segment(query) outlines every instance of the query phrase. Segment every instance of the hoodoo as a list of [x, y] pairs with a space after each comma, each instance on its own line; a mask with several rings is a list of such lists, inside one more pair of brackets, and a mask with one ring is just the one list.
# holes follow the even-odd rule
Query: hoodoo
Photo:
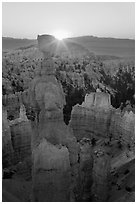
[[44, 54], [44, 59], [41, 66], [39, 73], [36, 77], [32, 82], [30, 88], [30, 105], [35, 115], [31, 121], [33, 133], [32, 140], [32, 159], [33, 165], [32, 170], [33, 188], [33, 192], [32, 201], [39, 201], [75, 201], [75, 196], [73, 192], [76, 184], [75, 180], [77, 179], [78, 173], [77, 174], [78, 166], [77, 168], [78, 160], [78, 145], [74, 136], [70, 128], [66, 126], [63, 120], [63, 107], [65, 103], [65, 97], [61, 86], [55, 77], [54, 64], [52, 60], [51, 54], [54, 54], [49, 42], [53, 36], [45, 35], [43, 36], [38, 36], [38, 40], [39, 48]]

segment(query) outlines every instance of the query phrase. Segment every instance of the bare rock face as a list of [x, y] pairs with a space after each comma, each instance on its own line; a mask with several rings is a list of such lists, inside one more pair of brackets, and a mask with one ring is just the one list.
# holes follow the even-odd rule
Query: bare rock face
[[46, 201], [50, 202], [55, 201], [68, 201], [70, 196], [69, 192], [70, 184], [70, 170], [69, 153], [67, 148], [62, 146], [57, 145], [53, 145], [50, 143], [45, 139], [44, 138], [35, 150], [34, 148], [33, 155], [34, 160], [33, 167], [33, 174], [35, 175], [34, 186], [35, 200], [42, 201], [40, 202], [45, 201], [45, 197], [46, 197]]
[[20, 107], [18, 94], [11, 94], [7, 95], [4, 95], [2, 98], [2, 102], [5, 107], [6, 107], [7, 111], [7, 118], [12, 119], [10, 120], [14, 120], [14, 119], [19, 117], [19, 109]]
[[[107, 93], [106, 95], [99, 92], [97, 93], [93, 93], [85, 97], [85, 102], [81, 106], [77, 105], [73, 107], [71, 118], [69, 125], [73, 130], [74, 134], [79, 142], [82, 138], [87, 138], [91, 139], [92, 145], [92, 154], [93, 162], [92, 175], [91, 198], [92, 201], [104, 202], [109, 200], [110, 192], [111, 187], [116, 186], [118, 192], [120, 189], [124, 191], [124, 185], [121, 180], [120, 186], [117, 176], [119, 174], [124, 174], [123, 166], [127, 166], [134, 161], [135, 156], [134, 152], [135, 142], [135, 129], [134, 131], [135, 123], [135, 116], [133, 112], [129, 112], [121, 113], [120, 111], [113, 108], [110, 103], [110, 98]], [[112, 180], [115, 178], [115, 181], [110, 184], [110, 176]], [[114, 176], [110, 175], [113, 171]], [[116, 191], [114, 196], [117, 196]]]
[[3, 106], [5, 106], [7, 110], [7, 118], [10, 120], [14, 120], [18, 118], [21, 118], [21, 114], [23, 114], [20, 112], [24, 112], [25, 113], [24, 116], [26, 113], [24, 106], [24, 105], [27, 106], [28, 102], [28, 90], [23, 91], [25, 92], [16, 92], [15, 94], [3, 95], [2, 98], [2, 102]]
[[94, 163], [93, 164], [92, 174], [93, 180], [93, 184], [91, 190], [92, 197], [92, 201], [97, 202], [103, 202], [107, 201], [109, 194], [109, 187], [110, 189], [109, 182], [109, 176], [111, 168], [110, 156], [108, 155], [106, 150], [103, 146], [99, 145], [98, 144], [94, 150], [93, 159]]
[[20, 108], [19, 117], [14, 120], [11, 120], [9, 123], [11, 134], [11, 140], [14, 151], [14, 163], [17, 163], [22, 161], [26, 158], [31, 155], [31, 137], [32, 133], [30, 121], [27, 119], [25, 106], [22, 104], [21, 103]]
[[122, 113], [119, 111], [113, 108], [110, 103], [110, 96], [107, 95], [109, 94], [101, 93], [91, 93], [91, 94], [85, 97], [85, 101], [81, 106], [79, 105], [74, 106], [72, 112], [71, 120], [69, 124], [72, 128], [76, 137], [78, 141], [79, 140], [84, 137], [87, 137], [91, 139], [94, 137], [109, 138], [110, 137], [120, 140], [125, 145], [132, 146], [130, 147], [134, 148], [135, 134], [135, 117], [134, 113], [130, 111], [128, 114], [128, 112]]
[[63, 107], [65, 103], [65, 98], [62, 87], [55, 77], [54, 65], [51, 56], [53, 52], [53, 48], [50, 44], [52, 36], [38, 36], [39, 49], [43, 52], [45, 58], [44, 59], [40, 70], [36, 78], [33, 80], [29, 90], [29, 102], [31, 107], [35, 113], [31, 122], [33, 133], [31, 144], [32, 146], [32, 157], [33, 167], [32, 171], [33, 187], [33, 201], [75, 201], [75, 195], [74, 191], [76, 182], [75, 181], [78, 176], [78, 145], [72, 131], [65, 124], [63, 120]]
[[26, 115], [26, 110], [24, 105], [22, 103], [20, 106], [20, 111], [19, 118], [23, 121], [28, 121], [28, 119]]
[[92, 139], [92, 138], [105, 137], [103, 138], [108, 137], [110, 123], [110, 119], [113, 112], [113, 108], [111, 107], [110, 98], [109, 94], [99, 92], [97, 93], [92, 93], [88, 95], [85, 96], [85, 100], [80, 107], [80, 105], [78, 105], [74, 106], [72, 111], [70, 124], [69, 124], [71, 128], [72, 128], [77, 139], [78, 140], [82, 139], [84, 137]]
[[11, 133], [9, 123], [7, 119], [7, 112], [4, 106], [2, 109], [2, 157], [3, 167], [9, 167], [7, 166], [11, 165], [13, 158], [13, 148], [11, 140]]
[[17, 123], [17, 119], [14, 124], [13, 120], [11, 124], [10, 123], [11, 133], [11, 138], [14, 151], [14, 163], [20, 162], [22, 161], [29, 156], [31, 156], [31, 136], [32, 134], [31, 125], [29, 121], [20, 121], [20, 119]]
[[55, 42], [56, 40], [53, 36], [49, 35], [38, 35], [37, 39], [38, 41], [39, 50], [44, 54], [44, 57], [50, 56], [50, 55], [55, 53], [55, 47], [56, 49]]
[[130, 150], [134, 150], [135, 144], [135, 114], [132, 112], [125, 112], [124, 115], [118, 112], [115, 112], [112, 116], [111, 118], [110, 131], [114, 137], [120, 140], [122, 144], [126, 145]]
[[76, 137], [78, 141], [84, 137], [91, 139], [93, 138], [97, 138], [97, 139], [101, 137], [106, 138], [108, 137], [109, 128], [110, 124], [110, 119], [113, 112], [113, 109], [106, 109], [93, 106], [89, 109], [90, 108], [86, 108], [79, 105], [75, 105], [77, 106], [74, 106], [72, 111], [71, 120], [69, 124], [72, 129], [73, 129], [75, 137]]
[[7, 112], [4, 106], [3, 109], [3, 132], [2, 136], [3, 136], [2, 140], [3, 146], [3, 156], [2, 160], [3, 164], [3, 178], [8, 178], [8, 176], [12, 176], [16, 171], [16, 174], [20, 175], [26, 179], [31, 179], [31, 170], [32, 166], [31, 159], [31, 138], [32, 132], [30, 122], [27, 118], [26, 116], [26, 112], [25, 108], [23, 104], [20, 105], [20, 110], [19, 115], [20, 117], [13, 120], [8, 120], [7, 117]]
[[86, 94], [85, 99], [86, 100], [82, 103], [82, 107], [91, 108], [93, 106], [100, 107], [101, 109], [101, 107], [105, 109], [106, 107], [107, 109], [110, 108], [111, 104], [110, 99], [110, 95], [102, 92], [97, 92], [95, 93]]
[[91, 108], [92, 105], [93, 107], [95, 98], [95, 93], [89, 93], [91, 94], [86, 94], [85, 96], [85, 100], [82, 104], [82, 107]]
[[91, 201], [91, 189], [93, 182], [93, 178], [92, 174], [93, 170], [93, 150], [91, 142], [91, 140], [86, 138], [82, 138], [84, 139], [80, 140], [80, 148], [79, 161], [80, 165], [79, 180], [79, 186], [80, 190], [79, 201]]

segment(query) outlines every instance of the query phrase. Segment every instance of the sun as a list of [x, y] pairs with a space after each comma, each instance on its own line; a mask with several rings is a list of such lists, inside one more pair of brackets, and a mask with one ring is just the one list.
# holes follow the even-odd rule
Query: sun
[[59, 30], [57, 32], [56, 30], [53, 34], [53, 36], [57, 39], [61, 41], [62, 40], [69, 37], [69, 33], [67, 31]]

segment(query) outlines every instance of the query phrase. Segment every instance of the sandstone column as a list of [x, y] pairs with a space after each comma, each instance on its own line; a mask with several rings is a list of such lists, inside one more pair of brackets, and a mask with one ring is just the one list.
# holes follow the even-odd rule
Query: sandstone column
[[40, 71], [32, 82], [29, 91], [29, 101], [32, 111], [33, 115], [31, 125], [32, 125], [33, 133], [31, 145], [32, 147], [32, 158], [33, 166], [32, 170], [33, 188], [33, 201], [56, 201], [75, 201], [75, 186], [78, 173], [78, 147], [76, 139], [73, 135], [72, 131], [66, 126], [63, 120], [63, 107], [65, 103], [65, 98], [62, 87], [57, 80], [55, 76], [54, 64], [52, 60], [51, 54], [54, 54], [55, 46], [55, 39], [52, 36], [46, 35], [42, 36], [38, 36], [39, 49], [43, 52], [44, 56], [44, 60], [42, 62]]

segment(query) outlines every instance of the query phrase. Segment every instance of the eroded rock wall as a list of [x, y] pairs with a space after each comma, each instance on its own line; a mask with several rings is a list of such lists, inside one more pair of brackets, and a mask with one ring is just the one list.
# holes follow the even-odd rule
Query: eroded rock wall
[[3, 105], [2, 110], [2, 158], [3, 168], [10, 166], [12, 164], [13, 156], [13, 148], [11, 140], [11, 133], [9, 123], [7, 119], [7, 111], [5, 107]]
[[31, 165], [32, 167], [31, 160], [31, 141], [32, 131], [30, 121], [28, 121], [25, 108], [23, 104], [20, 104], [20, 106], [19, 117], [13, 120], [9, 120], [8, 121], [7, 116], [8, 118], [6, 108], [8, 107], [3, 107], [3, 127], [2, 140], [3, 146], [2, 144], [3, 152], [3, 159], [2, 157], [3, 165], [3, 170], [7, 172], [8, 171], [4, 168], [9, 168], [8, 173], [9, 171], [9, 175], [11, 170], [12, 173], [12, 167], [15, 171], [16, 168], [16, 172], [28, 178], [31, 178]]
[[111, 167], [111, 163], [110, 148], [106, 148], [102, 142], [101, 144], [97, 144], [93, 151], [93, 167], [92, 171], [93, 183], [91, 187], [91, 189], [92, 201], [97, 202], [104, 202], [108, 200], [110, 187], [109, 182], [109, 178]]
[[109, 131], [112, 136], [112, 137], [116, 138], [121, 141], [121, 143], [125, 145], [130, 149], [134, 150], [135, 144], [135, 114], [132, 112], [124, 112], [122, 115], [121, 112], [115, 111], [111, 118], [110, 126]]
[[109, 129], [110, 125], [110, 120], [111, 116], [113, 113], [113, 109], [106, 109], [94, 106], [93, 105], [90, 109], [88, 108], [83, 107], [79, 105], [75, 105], [77, 106], [74, 106], [72, 111], [71, 120], [69, 124], [69, 126], [73, 129], [75, 137], [76, 137], [78, 141], [84, 137], [90, 138], [90, 139], [94, 138], [98, 138], [102, 137], [104, 138], [108, 138]]
[[23, 91], [25, 92], [16, 92], [15, 94], [3, 95], [2, 98], [2, 102], [3, 106], [5, 106], [7, 110], [7, 117], [9, 120], [13, 120], [20, 117], [20, 105], [23, 104], [26, 106], [27, 106], [28, 102], [28, 90]]
[[80, 147], [79, 162], [80, 166], [79, 171], [79, 184], [78, 188], [80, 195], [78, 201], [91, 201], [92, 199], [91, 189], [93, 182], [93, 162], [94, 164], [93, 157], [93, 148], [91, 142], [91, 140], [86, 138], [82, 138], [84, 139], [80, 140]]
[[135, 116], [133, 112], [125, 112], [123, 113], [119, 110], [114, 109], [110, 104], [110, 96], [107, 95], [109, 94], [101, 93], [93, 93], [85, 97], [85, 103], [84, 101], [82, 105], [77, 105], [73, 107], [71, 118], [69, 125], [73, 130], [77, 140], [79, 140], [84, 137], [87, 137], [91, 139], [94, 137], [97, 138], [113, 138], [121, 141], [124, 145], [128, 145], [130, 149], [130, 147], [134, 148], [135, 134]]
[[53, 202], [60, 201], [68, 201], [70, 197], [70, 190], [69, 192], [70, 184], [70, 170], [69, 153], [67, 148], [66, 147], [54, 145], [50, 143], [45, 139], [43, 139], [38, 146], [33, 152], [33, 159], [34, 157], [33, 164], [33, 180], [34, 200], [37, 201], [45, 201], [50, 202], [55, 201]]
[[11, 138], [14, 151], [14, 162], [16, 163], [20, 161], [23, 161], [26, 157], [31, 156], [31, 137], [32, 133], [31, 126], [29, 121], [20, 121], [17, 123], [11, 124], [10, 129], [11, 127]]
[[[135, 126], [135, 117], [133, 112], [125, 112], [123, 113], [118, 110], [114, 109], [110, 104], [110, 98], [108, 94], [100, 93], [92, 93], [86, 96], [85, 100], [81, 106], [77, 105], [73, 107], [71, 118], [69, 125], [73, 130], [74, 134], [79, 142], [82, 138], [89, 138], [92, 143], [92, 152], [93, 162], [92, 175], [91, 196], [91, 200], [97, 202], [104, 202], [110, 199], [110, 192], [114, 185], [118, 191], [124, 191], [122, 181], [120, 185], [118, 179], [120, 170], [124, 165], [128, 166], [128, 162], [129, 163], [134, 160], [135, 156], [134, 152], [135, 132], [134, 128]], [[115, 182], [111, 181], [112, 177], [111, 172], [116, 176]], [[124, 174], [124, 172], [121, 173]]]

